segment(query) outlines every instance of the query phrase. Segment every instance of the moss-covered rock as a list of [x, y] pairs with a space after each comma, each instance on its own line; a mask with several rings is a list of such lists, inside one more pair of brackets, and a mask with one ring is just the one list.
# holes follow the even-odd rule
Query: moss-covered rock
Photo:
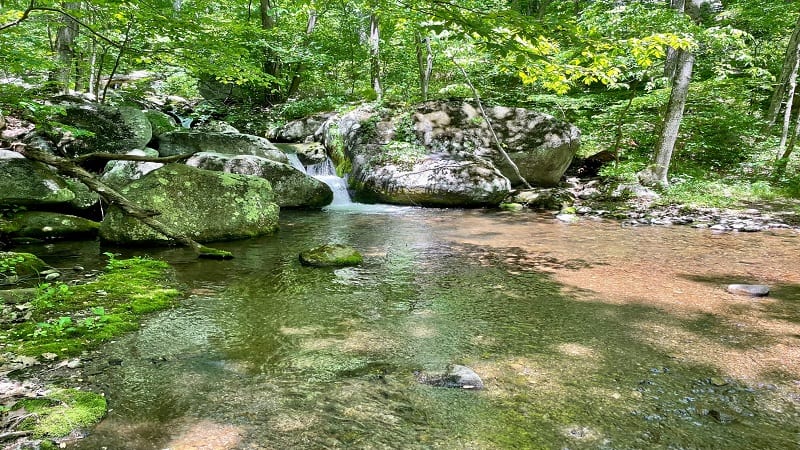
[[25, 276], [36, 275], [49, 266], [36, 256], [30, 253], [6, 252], [0, 252], [0, 275], [10, 275]]
[[57, 438], [67, 436], [74, 430], [87, 428], [99, 422], [106, 415], [107, 405], [105, 398], [101, 395], [91, 392], [72, 389], [63, 389], [57, 388], [49, 391], [45, 397], [21, 400], [13, 406], [12, 410], [23, 409], [29, 416], [20, 424], [19, 429], [32, 431], [35, 438]]
[[131, 132], [130, 137], [125, 140], [124, 146], [127, 150], [144, 148], [152, 139], [152, 128], [148, 118], [141, 109], [131, 106], [121, 106], [118, 110], [123, 123]]
[[[115, 189], [119, 189], [142, 177], [156, 169], [163, 167], [164, 163], [151, 162], [129, 161], [116, 160], [108, 162], [101, 177], [101, 181]], [[148, 148], [129, 151], [126, 155], [139, 156], [158, 157], [158, 151]]]
[[0, 207], [61, 204], [69, 202], [75, 199], [75, 195], [64, 180], [55, 174], [44, 164], [26, 159], [16, 152], [4, 150], [0, 150]]
[[[177, 232], [184, 234], [199, 242], [205, 242], [253, 237], [274, 232], [277, 228], [279, 207], [274, 201], [274, 194], [269, 182], [261, 178], [203, 170], [179, 164], [169, 164], [146, 175], [122, 189], [121, 193], [131, 201], [146, 209], [158, 212], [158, 220]], [[169, 243], [168, 239], [137, 220], [124, 214], [118, 207], [111, 206], [100, 227], [101, 239], [120, 244], [147, 243]]]
[[90, 188], [80, 181], [76, 179], [65, 177], [64, 179], [70, 191], [72, 191], [75, 196], [73, 200], [68, 203], [70, 207], [79, 211], [85, 211], [99, 204], [100, 198], [98, 194], [90, 189]]
[[252, 155], [228, 155], [216, 153], [201, 152], [191, 157], [186, 163], [187, 165], [204, 169], [222, 171], [236, 174], [256, 176], [268, 180], [272, 186], [275, 196], [275, 202], [281, 207], [308, 207], [313, 208], [325, 206], [331, 203], [333, 197], [333, 193], [329, 186], [317, 179], [311, 177], [289, 165]]
[[8, 228], [0, 230], [12, 237], [29, 237], [43, 239], [73, 239], [96, 236], [99, 227], [99, 223], [79, 217], [70, 215], [48, 212], [27, 211], [13, 214], [8, 220]]
[[152, 137], [157, 140], [162, 135], [171, 131], [178, 129], [179, 127], [173, 118], [167, 114], [156, 110], [148, 110], [143, 113], [150, 123], [152, 131]]
[[360, 265], [363, 261], [363, 257], [357, 250], [349, 246], [341, 244], [326, 244], [300, 253], [299, 258], [301, 264], [305, 266], [320, 267], [339, 267]]

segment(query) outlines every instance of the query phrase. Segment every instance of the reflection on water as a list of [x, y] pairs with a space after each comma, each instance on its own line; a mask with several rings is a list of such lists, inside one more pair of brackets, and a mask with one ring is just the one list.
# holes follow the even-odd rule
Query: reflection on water
[[[110, 415], [78, 448], [180, 449], [399, 448], [703, 448], [780, 449], [800, 446], [800, 337], [797, 259], [798, 234], [718, 235], [686, 228], [623, 229], [616, 224], [597, 222], [563, 225], [538, 215], [380, 207], [366, 214], [343, 211], [283, 213], [281, 232], [273, 237], [217, 245], [236, 254], [233, 261], [195, 260], [182, 248], [154, 252], [174, 263], [192, 295], [178, 308], [153, 316], [140, 331], [107, 346], [107, 354], [87, 370], [109, 397]], [[337, 270], [301, 267], [297, 261], [299, 251], [329, 241], [350, 244], [365, 252], [364, 266]], [[438, 372], [451, 362], [470, 366], [483, 377], [487, 389], [477, 392], [430, 387], [416, 383], [414, 371]], [[758, 301], [725, 294], [719, 279], [780, 284], [781, 295]]]

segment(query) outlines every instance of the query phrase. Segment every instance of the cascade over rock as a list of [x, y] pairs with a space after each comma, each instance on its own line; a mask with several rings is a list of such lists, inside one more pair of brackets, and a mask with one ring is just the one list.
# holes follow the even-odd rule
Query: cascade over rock
[[[256, 177], [203, 170], [180, 164], [168, 164], [121, 189], [120, 193], [141, 207], [158, 213], [158, 220], [177, 232], [200, 242], [245, 238], [268, 234], [277, 229], [279, 207], [274, 202], [272, 188], [268, 181]], [[119, 244], [150, 243], [169, 243], [168, 239], [136, 219], [126, 215], [117, 207], [112, 205], [100, 226], [101, 239]]]
[[330, 204], [333, 197], [332, 191], [326, 184], [299, 171], [292, 166], [254, 155], [229, 155], [207, 152], [202, 152], [194, 155], [186, 161], [187, 165], [203, 169], [220, 171], [230, 173], [255, 176], [269, 180], [275, 195], [275, 202], [281, 207], [320, 207]]
[[159, 137], [159, 155], [164, 156], [169, 156], [199, 152], [209, 152], [236, 155], [253, 155], [283, 163], [289, 163], [286, 155], [265, 138], [251, 135], [234, 133], [207, 132], [187, 130], [179, 130], [166, 133]]
[[319, 117], [289, 123], [272, 133], [276, 138], [301, 142], [313, 140], [323, 143], [336, 164], [338, 173], [350, 172], [350, 185], [355, 189], [357, 199], [368, 199], [394, 203], [445, 206], [498, 205], [513, 186], [522, 182], [504, 156], [496, 149], [492, 128], [524, 179], [535, 185], [550, 186], [558, 184], [579, 146], [580, 134], [577, 127], [548, 115], [525, 109], [498, 106], [485, 108], [492, 130], [475, 104], [462, 101], [429, 101], [407, 111], [393, 112], [367, 104], [343, 114], [331, 116], [314, 130]]

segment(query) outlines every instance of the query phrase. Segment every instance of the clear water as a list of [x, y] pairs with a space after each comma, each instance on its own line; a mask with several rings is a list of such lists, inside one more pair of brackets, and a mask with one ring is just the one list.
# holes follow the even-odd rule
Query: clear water
[[[110, 344], [87, 368], [91, 382], [107, 392], [111, 413], [76, 449], [303, 449], [336, 448], [393, 449], [655, 448], [786, 449], [800, 446], [800, 358], [800, 293], [795, 268], [786, 267], [796, 256], [797, 234], [720, 236], [685, 228], [622, 229], [616, 224], [598, 222], [564, 225], [538, 215], [375, 206], [320, 212], [282, 212], [282, 229], [276, 236], [217, 245], [236, 254], [234, 261], [197, 260], [183, 249], [151, 250], [151, 254], [172, 261], [191, 294], [178, 308], [152, 316], [139, 331]], [[305, 268], [296, 261], [299, 251], [327, 242], [349, 243], [365, 253], [364, 266], [337, 270]], [[415, 371], [437, 373], [450, 363], [469, 365], [484, 378], [486, 390], [470, 391], [432, 387], [417, 382]], [[725, 297], [718, 278], [766, 282], [771, 275], [784, 281], [771, 300], [757, 301]]]

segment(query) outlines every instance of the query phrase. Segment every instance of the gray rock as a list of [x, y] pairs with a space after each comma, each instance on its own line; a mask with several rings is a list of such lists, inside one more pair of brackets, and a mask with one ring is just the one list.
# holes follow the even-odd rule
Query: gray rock
[[236, 134], [240, 133], [239, 130], [234, 127], [226, 122], [217, 120], [212, 120], [196, 128], [196, 130], [206, 132], [227, 133], [232, 134]]
[[278, 142], [290, 142], [299, 143], [306, 142], [315, 136], [326, 121], [335, 115], [335, 113], [327, 112], [315, 114], [305, 118], [291, 121], [282, 126], [274, 128], [268, 132], [268, 138]]
[[82, 182], [76, 179], [65, 177], [64, 180], [66, 183], [68, 188], [72, 191], [75, 196], [73, 200], [69, 202], [69, 206], [79, 211], [85, 211], [99, 204], [101, 197]]
[[[150, 162], [122, 161], [108, 161], [100, 180], [112, 187], [118, 189], [123, 187], [151, 172], [163, 166], [163, 163]], [[158, 152], [152, 149], [145, 149], [131, 150], [127, 155], [140, 156], [159, 157]]]
[[419, 382], [433, 386], [451, 388], [472, 389], [484, 389], [484, 384], [478, 374], [468, 367], [460, 365], [449, 365], [444, 374], [434, 376], [423, 374], [418, 377]]
[[148, 118], [142, 110], [136, 107], [128, 106], [121, 106], [118, 110], [124, 125], [128, 127], [132, 135], [126, 141], [124, 147], [128, 149], [140, 149], [145, 147], [151, 140], [153, 136], [152, 127]]
[[[268, 181], [256, 177], [207, 171], [180, 164], [169, 164], [150, 173], [121, 189], [121, 194], [144, 209], [159, 213], [158, 219], [171, 229], [201, 242], [246, 238], [272, 233], [277, 229], [279, 207], [274, 202], [272, 188]], [[168, 239], [137, 220], [123, 214], [119, 208], [112, 205], [100, 226], [100, 235], [103, 240], [121, 244], [150, 243], [170, 243]]]
[[729, 293], [754, 297], [761, 297], [769, 295], [770, 290], [769, 286], [763, 285], [734, 284], [733, 284], [729, 284], [726, 289]]
[[227, 155], [216, 153], [202, 152], [194, 155], [186, 161], [187, 165], [203, 169], [220, 171], [230, 173], [255, 176], [269, 180], [275, 195], [275, 202], [281, 207], [321, 207], [330, 204], [333, 198], [333, 193], [328, 185], [288, 165], [253, 155]]
[[288, 163], [287, 156], [265, 138], [244, 134], [240, 134], [181, 130], [167, 133], [160, 136], [159, 141], [159, 155], [164, 156], [201, 152], [209, 152], [236, 155], [255, 155], [283, 163]]

